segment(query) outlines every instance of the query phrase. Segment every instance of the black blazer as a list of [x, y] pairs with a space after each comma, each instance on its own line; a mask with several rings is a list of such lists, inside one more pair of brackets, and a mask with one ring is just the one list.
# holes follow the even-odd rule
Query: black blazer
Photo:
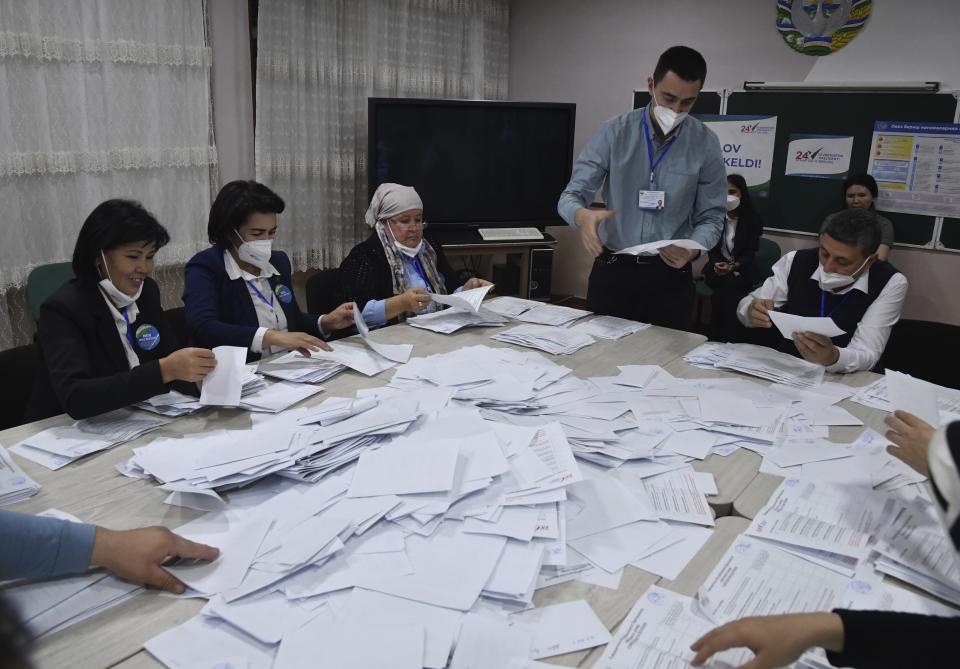
[[[734, 243], [732, 253], [734, 260], [740, 262], [739, 274], [748, 276], [753, 280], [759, 280], [759, 273], [754, 261], [754, 257], [759, 248], [759, 240], [763, 232], [763, 224], [759, 215], [755, 214], [742, 216], [738, 221], [734, 236]], [[708, 253], [709, 257], [703, 271], [706, 279], [720, 278], [714, 273], [713, 267], [714, 263], [726, 261], [721, 250], [724, 241], [725, 231], [725, 224], [720, 238], [715, 246]]]
[[[394, 296], [391, 271], [380, 238], [374, 230], [366, 240], [355, 246], [341, 264], [342, 301], [355, 301], [361, 312], [368, 301], [385, 299]], [[439, 244], [425, 236], [424, 243], [429, 243], [436, 253], [438, 272], [444, 282], [447, 293], [453, 293], [460, 285], [455, 272], [447, 260]], [[397, 323], [396, 317], [387, 323]]]
[[[183, 299], [185, 305], [189, 344], [211, 348], [221, 345], [249, 348], [259, 327], [256, 311], [246, 283], [241, 279], [231, 280], [226, 271], [222, 249], [214, 246], [198, 253], [190, 260], [185, 269], [185, 285]], [[272, 288], [282, 285], [289, 289], [290, 300], [286, 303], [277, 298], [287, 320], [287, 330], [291, 332], [304, 332], [320, 338], [317, 314], [306, 314], [301, 311], [292, 290], [290, 261], [284, 252], [273, 251], [270, 261], [280, 274], [269, 279]], [[248, 353], [248, 360], [259, 360], [259, 355]]]
[[142, 325], [154, 325], [161, 337], [153, 350], [144, 350], [138, 345], [133, 346], [141, 365], [131, 370], [114, 321], [97, 284], [92, 281], [74, 278], [66, 283], [42, 304], [38, 326], [40, 361], [26, 418], [33, 421], [66, 412], [75, 419], [87, 418], [132, 404], [169, 391], [170, 386], [162, 381], [159, 360], [179, 348], [176, 338], [164, 315], [157, 285], [151, 278], [146, 278], [137, 306], [140, 314], [132, 325], [135, 332]]

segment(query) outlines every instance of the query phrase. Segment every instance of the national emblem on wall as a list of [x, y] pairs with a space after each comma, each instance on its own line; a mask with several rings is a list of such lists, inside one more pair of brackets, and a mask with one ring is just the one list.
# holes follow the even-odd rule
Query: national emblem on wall
[[817, 56], [828, 55], [844, 47], [864, 28], [872, 10], [872, 0], [777, 0], [777, 27], [784, 40], [791, 48], [806, 55]]

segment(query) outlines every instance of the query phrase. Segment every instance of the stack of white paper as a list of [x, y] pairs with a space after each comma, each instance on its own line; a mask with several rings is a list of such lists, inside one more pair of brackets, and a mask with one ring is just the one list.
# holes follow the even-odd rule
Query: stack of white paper
[[[907, 395], [912, 391], [917, 391], [918, 401], [929, 406], [928, 394], [930, 388], [934, 391], [940, 414], [939, 420], [940, 424], [945, 424], [954, 420], [960, 420], [960, 390], [939, 386], [913, 378], [908, 383]], [[928, 411], [915, 406], [913, 401], [908, 399], [905, 406], [893, 406], [888, 395], [889, 376], [886, 376], [863, 388], [853, 397], [853, 401], [869, 407], [891, 412], [898, 408], [908, 410], [911, 406], [923, 413]], [[904, 392], [899, 395], [903, 398]]]
[[530, 323], [552, 326], [565, 326], [581, 318], [591, 315], [593, 312], [557, 305], [539, 303], [514, 317], [518, 320]]
[[267, 385], [266, 383], [259, 391], [243, 395], [239, 407], [252, 411], [276, 413], [286, 410], [298, 403], [323, 391], [323, 387], [300, 383], [284, 381], [280, 381]]
[[807, 388], [819, 385], [823, 380], [824, 366], [814, 363], [808, 362], [800, 358], [765, 347], [746, 344], [732, 344], [733, 352], [722, 362], [717, 364], [717, 367], [742, 372], [788, 385]]
[[502, 326], [507, 322], [505, 318], [481, 306], [476, 312], [459, 309], [448, 309], [420, 315], [407, 319], [406, 323], [412, 326], [444, 334], [450, 334], [466, 327]]
[[48, 428], [18, 443], [10, 449], [20, 456], [54, 470], [58, 469], [84, 456], [107, 449], [138, 437], [150, 431], [158, 429], [168, 422], [166, 418], [152, 416], [129, 409], [120, 409], [91, 418], [78, 421], [71, 426]]
[[503, 331], [491, 336], [492, 339], [523, 346], [539, 349], [555, 355], [566, 354], [571, 354], [595, 342], [591, 336], [574, 330], [548, 325], [522, 325]]
[[590, 320], [577, 324], [572, 328], [579, 332], [596, 337], [613, 340], [617, 340], [639, 331], [649, 328], [650, 324], [633, 321], [612, 316], [598, 316]]
[[40, 490], [40, 485], [35, 482], [28, 476], [23, 471], [10, 456], [6, 449], [0, 446], [0, 506], [20, 502], [30, 497]]
[[165, 416], [176, 417], [191, 414], [203, 408], [198, 398], [194, 397], [173, 390], [161, 395], [157, 395], [137, 404], [137, 407]]
[[487, 301], [484, 307], [504, 317], [514, 318], [527, 311], [543, 304], [534, 300], [530, 300], [509, 296], [500, 296]]
[[368, 410], [372, 409], [378, 405], [379, 401], [373, 397], [364, 397], [355, 399], [340, 397], [329, 397], [319, 405], [310, 409], [307, 413], [298, 419], [298, 423], [303, 425], [315, 423], [326, 426], [336, 423]]
[[260, 361], [258, 370], [261, 374], [282, 380], [299, 383], [318, 383], [343, 371], [346, 367], [340, 363], [311, 356], [307, 357], [298, 351], [292, 351], [278, 357]]

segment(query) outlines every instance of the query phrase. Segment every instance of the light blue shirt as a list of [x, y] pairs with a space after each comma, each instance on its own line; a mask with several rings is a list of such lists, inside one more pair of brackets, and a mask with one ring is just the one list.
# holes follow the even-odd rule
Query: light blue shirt
[[[598, 190], [603, 186], [607, 208], [617, 210], [619, 214], [603, 222], [599, 230], [601, 240], [609, 250], [618, 251], [635, 245], [668, 239], [693, 239], [709, 249], [715, 246], [721, 235], [726, 211], [726, 173], [718, 137], [699, 120], [688, 116], [673, 134], [672, 146], [661, 142], [648, 116], [647, 121], [655, 161], [666, 147], [666, 152], [656, 168], [652, 186], [650, 182], [651, 165], [642, 122], [644, 110], [639, 109], [606, 121], [589, 141], [574, 165], [571, 178], [558, 203], [558, 213], [570, 225], [576, 229], [575, 216], [578, 209], [588, 207]], [[659, 190], [665, 192], [664, 210], [641, 209], [638, 203], [640, 190]]]
[[[380, 300], [371, 300], [367, 302], [362, 311], [362, 316], [368, 327], [381, 327], [387, 322], [385, 306], [386, 299]], [[424, 288], [429, 292], [435, 292], [436, 289], [428, 285], [426, 279], [420, 273], [413, 259], [401, 254], [405, 277], [410, 288]], [[420, 313], [428, 313], [440, 309], [441, 305], [432, 302]], [[445, 282], [445, 278], [438, 270], [438, 276], [441, 282]], [[453, 292], [459, 292], [462, 287]]]
[[70, 522], [65, 520], [0, 510], [0, 535], [3, 539], [3, 545], [0, 549], [0, 580], [46, 578], [83, 572], [89, 567], [96, 529], [94, 525]]

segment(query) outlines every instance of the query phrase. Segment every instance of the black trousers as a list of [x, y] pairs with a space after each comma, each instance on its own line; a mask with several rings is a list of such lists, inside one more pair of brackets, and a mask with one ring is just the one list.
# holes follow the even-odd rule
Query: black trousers
[[695, 291], [690, 263], [680, 269], [673, 268], [664, 263], [659, 256], [642, 256], [616, 255], [605, 249], [603, 254], [595, 259], [589, 279], [587, 297], [588, 309], [598, 314], [610, 315], [680, 330], [692, 330], [694, 317]]
[[746, 328], [738, 321], [736, 310], [740, 300], [752, 290], [753, 286], [752, 278], [744, 273], [737, 276], [732, 273], [721, 276], [711, 273], [705, 273], [706, 282], [714, 291], [711, 301], [710, 329], [709, 336], [711, 340], [723, 342], [743, 341]]

